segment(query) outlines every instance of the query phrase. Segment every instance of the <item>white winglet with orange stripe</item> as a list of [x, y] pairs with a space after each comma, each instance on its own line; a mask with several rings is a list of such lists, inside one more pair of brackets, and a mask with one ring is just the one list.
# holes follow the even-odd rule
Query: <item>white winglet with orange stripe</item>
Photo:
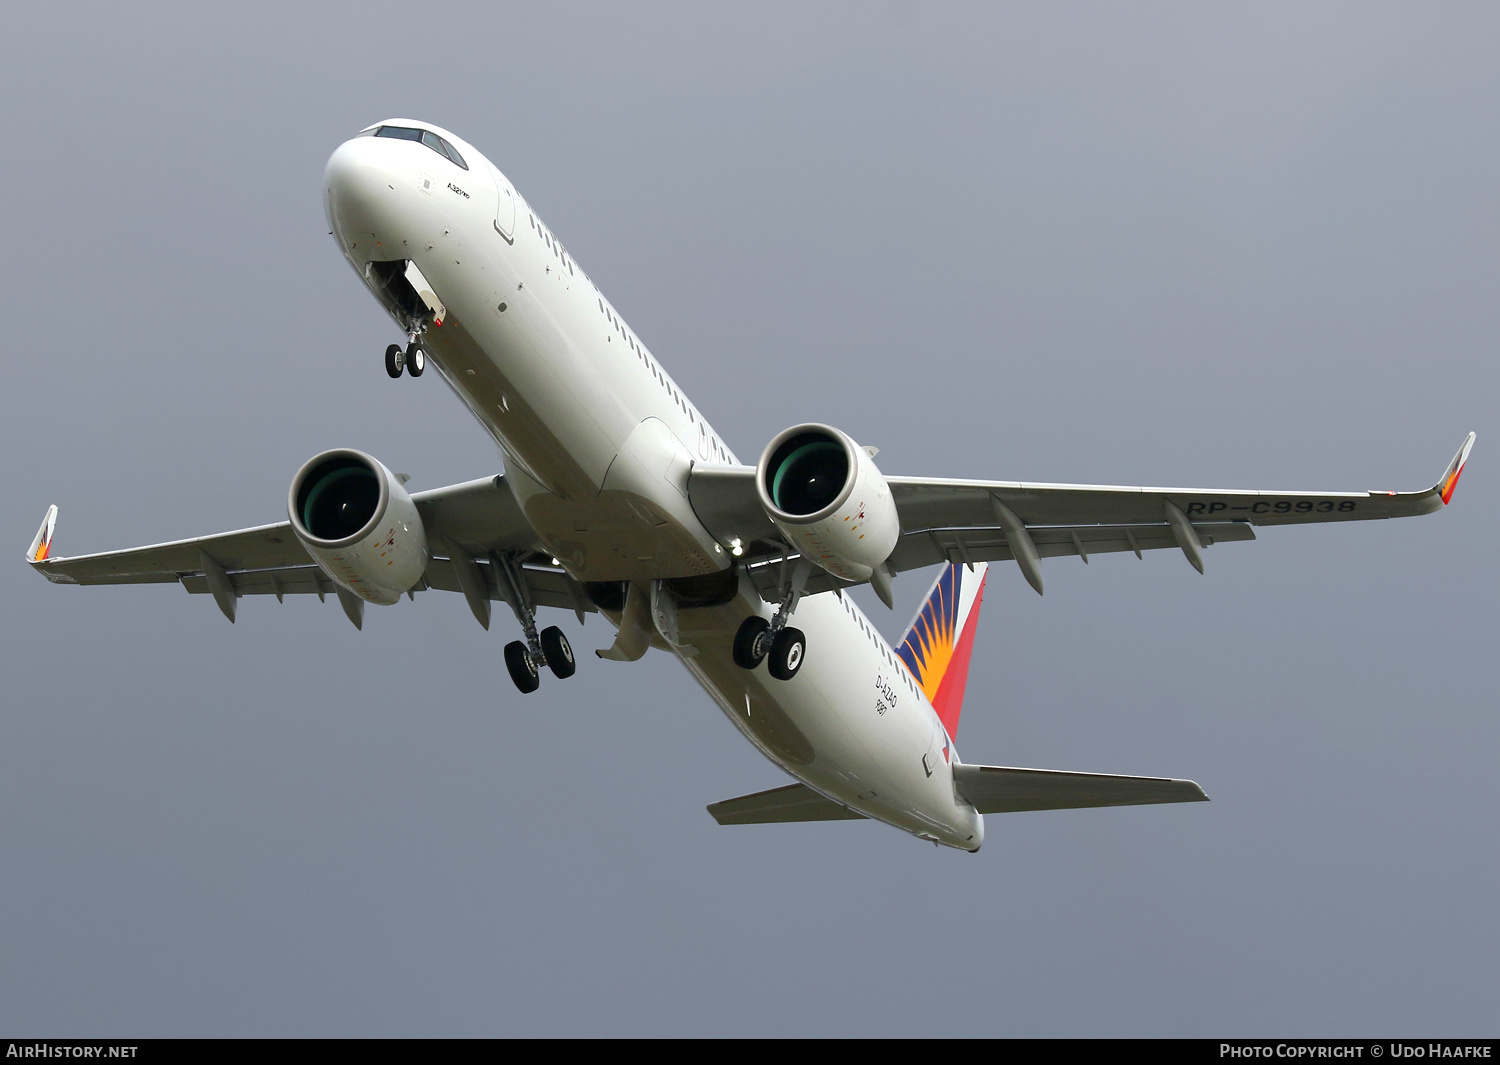
[[1445, 472], [1438, 484], [1442, 500], [1445, 505], [1450, 502], [1456, 485], [1463, 470], [1476, 437], [1475, 432], [1470, 432], [1463, 444]]
[[40, 527], [27, 553], [27, 560], [32, 563], [44, 562], [50, 555], [52, 540], [54, 534], [58, 510], [57, 505], [50, 505]]

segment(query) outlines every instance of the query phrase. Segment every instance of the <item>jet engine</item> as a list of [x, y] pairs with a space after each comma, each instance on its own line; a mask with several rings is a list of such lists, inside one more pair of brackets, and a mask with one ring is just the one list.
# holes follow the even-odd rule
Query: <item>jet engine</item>
[[422, 578], [429, 558], [425, 533], [417, 508], [401, 481], [387, 468], [367, 454], [349, 449], [334, 449], [315, 456], [302, 466], [291, 483], [288, 504], [290, 523], [299, 540], [326, 575], [343, 588], [369, 602], [386, 605], [394, 603]]
[[771, 440], [758, 462], [756, 484], [760, 502], [773, 523], [804, 556], [833, 575], [851, 581], [870, 580], [874, 569], [886, 561], [899, 539], [899, 520], [890, 490], [869, 453], [841, 431], [822, 424], [803, 424], [787, 429]]

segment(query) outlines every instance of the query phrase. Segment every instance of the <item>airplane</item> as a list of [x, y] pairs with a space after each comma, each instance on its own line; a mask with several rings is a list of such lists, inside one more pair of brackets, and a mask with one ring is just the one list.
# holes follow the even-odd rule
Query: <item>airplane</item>
[[[744, 737], [795, 782], [707, 807], [720, 825], [874, 819], [936, 844], [977, 853], [986, 813], [1206, 801], [1195, 781], [970, 764], [958, 758], [956, 735], [989, 563], [1014, 561], [1035, 592], [1043, 592], [1042, 558], [1177, 548], [1201, 574], [1208, 546], [1255, 539], [1254, 527], [1427, 515], [1449, 503], [1476, 437], [1471, 432], [1435, 486], [1419, 492], [1279, 492], [1098, 486], [886, 476], [875, 466], [876, 451], [829, 424], [801, 423], [772, 436], [752, 466], [741, 462], [503, 173], [467, 141], [431, 123], [395, 118], [366, 127], [332, 152], [323, 180], [327, 222], [341, 253], [402, 334], [383, 354], [389, 377], [421, 377], [430, 362], [501, 449], [503, 474], [412, 494], [405, 478], [363, 452], [341, 447], [311, 457], [290, 481], [286, 521], [233, 532], [72, 558], [52, 554], [58, 508], [50, 506], [26, 558], [49, 581], [66, 584], [180, 583], [189, 593], [209, 595], [231, 623], [244, 595], [333, 594], [357, 628], [368, 604], [389, 605], [424, 590], [456, 591], [487, 630], [494, 601], [508, 605], [522, 634], [502, 652], [510, 677], [522, 694], [537, 691], [543, 668], [563, 680], [578, 666], [561, 627], [537, 628], [539, 607], [602, 614], [616, 634], [598, 658], [631, 663], [653, 648], [675, 655]], [[898, 647], [888, 644], [846, 591], [865, 583], [892, 609], [894, 575], [940, 565], [940, 572]]]

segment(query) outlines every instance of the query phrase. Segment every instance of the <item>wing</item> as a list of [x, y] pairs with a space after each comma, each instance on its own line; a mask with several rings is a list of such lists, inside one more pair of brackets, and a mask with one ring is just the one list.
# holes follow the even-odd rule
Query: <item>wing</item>
[[[1255, 539], [1254, 526], [1391, 518], [1433, 513], [1449, 502], [1476, 436], [1471, 432], [1435, 486], [1419, 492], [1286, 492], [1047, 484], [898, 477], [887, 478], [900, 521], [901, 535], [886, 567], [891, 574], [945, 562], [964, 563], [1015, 559], [1038, 592], [1042, 589], [1039, 558], [1074, 554], [1087, 562], [1091, 554], [1176, 547], [1202, 572], [1202, 549], [1218, 542]], [[703, 523], [725, 544], [738, 539], [746, 545], [747, 569], [768, 600], [776, 601], [786, 559], [794, 557], [758, 504], [752, 466], [694, 468], [689, 484], [690, 500]], [[806, 587], [811, 593], [844, 584], [828, 575], [816, 575]]]
[[[233, 599], [243, 595], [338, 594], [341, 589], [310, 559], [287, 522], [131, 549], [71, 557], [55, 557], [51, 552], [58, 508], [52, 506], [26, 555], [30, 564], [51, 582], [69, 584], [180, 583], [190, 594], [212, 593], [233, 621]], [[461, 592], [483, 599], [506, 600], [505, 583], [500, 577], [496, 556], [516, 558], [533, 603], [584, 612], [594, 610], [580, 588], [562, 569], [551, 565], [503, 478], [496, 476], [413, 495], [433, 552], [421, 584], [414, 591], [426, 588]], [[481, 587], [469, 581], [461, 570], [477, 574]]]

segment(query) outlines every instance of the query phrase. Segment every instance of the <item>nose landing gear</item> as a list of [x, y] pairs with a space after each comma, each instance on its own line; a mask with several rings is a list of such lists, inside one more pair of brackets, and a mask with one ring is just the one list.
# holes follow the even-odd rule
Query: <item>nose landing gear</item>
[[391, 378], [399, 378], [404, 370], [412, 377], [419, 377], [425, 371], [426, 355], [421, 342], [421, 337], [427, 325], [424, 321], [417, 320], [412, 322], [408, 330], [408, 342], [404, 349], [398, 344], [388, 345], [385, 354], [385, 370]]

